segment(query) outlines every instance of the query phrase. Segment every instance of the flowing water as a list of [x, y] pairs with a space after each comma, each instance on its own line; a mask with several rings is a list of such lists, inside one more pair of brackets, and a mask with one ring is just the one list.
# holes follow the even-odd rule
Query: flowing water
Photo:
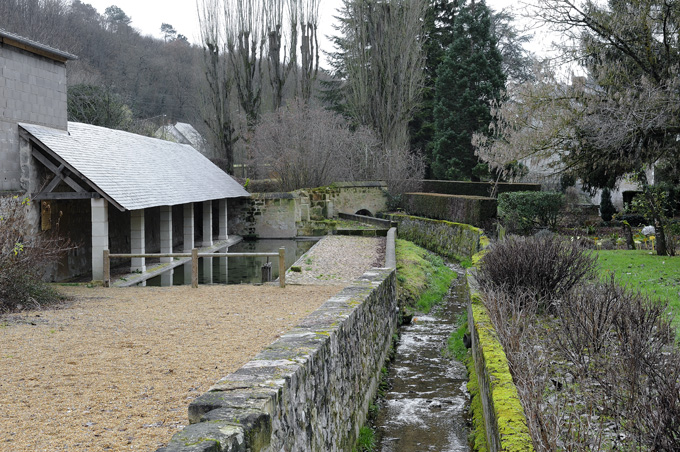
[[467, 290], [463, 276], [459, 274], [448, 295], [431, 315], [416, 315], [411, 324], [401, 327], [401, 337], [387, 377], [392, 386], [382, 402], [375, 425], [379, 446], [378, 450], [382, 452], [414, 452], [427, 451], [448, 452], [469, 451], [467, 417], [469, 398], [466, 387], [467, 373], [465, 366], [454, 359], [445, 358], [442, 353], [446, 346], [449, 335], [456, 328], [455, 321], [466, 310]]

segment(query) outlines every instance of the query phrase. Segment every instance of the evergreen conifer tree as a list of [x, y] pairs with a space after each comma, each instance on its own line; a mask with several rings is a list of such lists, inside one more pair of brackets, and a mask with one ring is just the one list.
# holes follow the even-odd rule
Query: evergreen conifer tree
[[438, 76], [435, 85], [435, 104], [434, 109], [435, 131], [433, 150], [432, 173], [435, 178], [451, 180], [458, 179], [469, 180], [474, 178], [473, 170], [478, 163], [471, 140], [474, 132], [486, 133], [492, 120], [490, 111], [491, 101], [500, 97], [505, 85], [505, 76], [502, 69], [502, 57], [496, 45], [497, 41], [492, 32], [490, 11], [485, 2], [472, 0], [462, 6], [455, 20], [452, 43], [447, 50], [443, 61], [436, 72]]
[[611, 193], [609, 188], [605, 187], [602, 192], [601, 196], [600, 209], [600, 215], [603, 221], [610, 221], [615, 213], [616, 215], [616, 209], [612, 202]]

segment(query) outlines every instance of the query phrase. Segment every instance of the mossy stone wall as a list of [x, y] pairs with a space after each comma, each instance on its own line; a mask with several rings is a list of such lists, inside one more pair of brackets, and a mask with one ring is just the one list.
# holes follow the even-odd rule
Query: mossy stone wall
[[332, 184], [331, 186], [311, 189], [303, 189], [288, 193], [254, 193], [248, 198], [230, 201], [229, 229], [230, 233], [252, 238], [292, 238], [302, 236], [314, 236], [325, 235], [333, 231], [335, 224], [331, 222], [340, 213], [355, 213], [361, 210], [369, 210], [373, 215], [386, 209], [386, 185], [382, 182], [353, 182]]
[[[490, 452], [530, 452], [534, 450], [523, 409], [509, 369], [507, 358], [476, 287], [473, 271], [468, 271], [468, 285], [470, 292], [470, 301], [468, 305], [468, 321], [472, 342], [472, 355], [476, 380], [472, 385], [479, 398], [476, 405], [473, 405], [473, 420], [479, 423], [480, 416], [479, 409], [482, 408], [486, 441], [476, 437], [475, 442]], [[477, 434], [481, 426], [477, 425]]]
[[394, 269], [374, 268], [330, 299], [293, 329], [285, 334], [237, 371], [220, 380], [207, 392], [192, 402], [189, 408], [190, 425], [173, 437], [169, 445], [157, 452], [247, 452], [299, 451], [332, 452], [351, 451], [366, 417], [370, 401], [374, 398], [383, 366], [397, 325], [396, 274]]
[[424, 217], [468, 224], [478, 227], [489, 227], [496, 216], [497, 203], [494, 198], [471, 196], [448, 195], [428, 193], [405, 193], [403, 200], [404, 208], [410, 214]]
[[398, 223], [398, 234], [399, 238], [411, 241], [422, 247], [447, 258], [458, 261], [468, 260], [476, 253], [480, 251], [486, 239], [483, 230], [471, 225], [442, 220], [399, 214], [384, 215], [391, 220]]

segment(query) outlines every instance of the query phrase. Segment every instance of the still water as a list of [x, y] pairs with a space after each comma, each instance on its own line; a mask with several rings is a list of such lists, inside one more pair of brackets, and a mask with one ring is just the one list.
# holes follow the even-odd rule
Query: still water
[[[238, 284], [245, 283], [249, 284], [261, 282], [262, 266], [269, 260], [272, 264], [272, 281], [279, 277], [278, 257], [235, 257], [231, 258], [199, 258], [199, 284]], [[285, 248], [285, 267], [289, 268], [294, 262], [314, 245], [318, 239], [267, 239], [244, 241], [218, 252], [241, 253], [269, 252], [278, 253], [279, 248]], [[176, 268], [172, 276], [172, 285], [179, 285], [190, 284], [191, 262]], [[162, 286], [162, 275], [147, 280], [147, 286]]]

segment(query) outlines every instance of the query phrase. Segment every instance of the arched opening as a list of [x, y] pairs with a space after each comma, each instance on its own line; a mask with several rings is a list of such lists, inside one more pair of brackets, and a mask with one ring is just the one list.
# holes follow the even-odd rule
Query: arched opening
[[360, 209], [354, 214], [359, 215], [372, 217], [373, 215], [369, 210], [365, 209]]

